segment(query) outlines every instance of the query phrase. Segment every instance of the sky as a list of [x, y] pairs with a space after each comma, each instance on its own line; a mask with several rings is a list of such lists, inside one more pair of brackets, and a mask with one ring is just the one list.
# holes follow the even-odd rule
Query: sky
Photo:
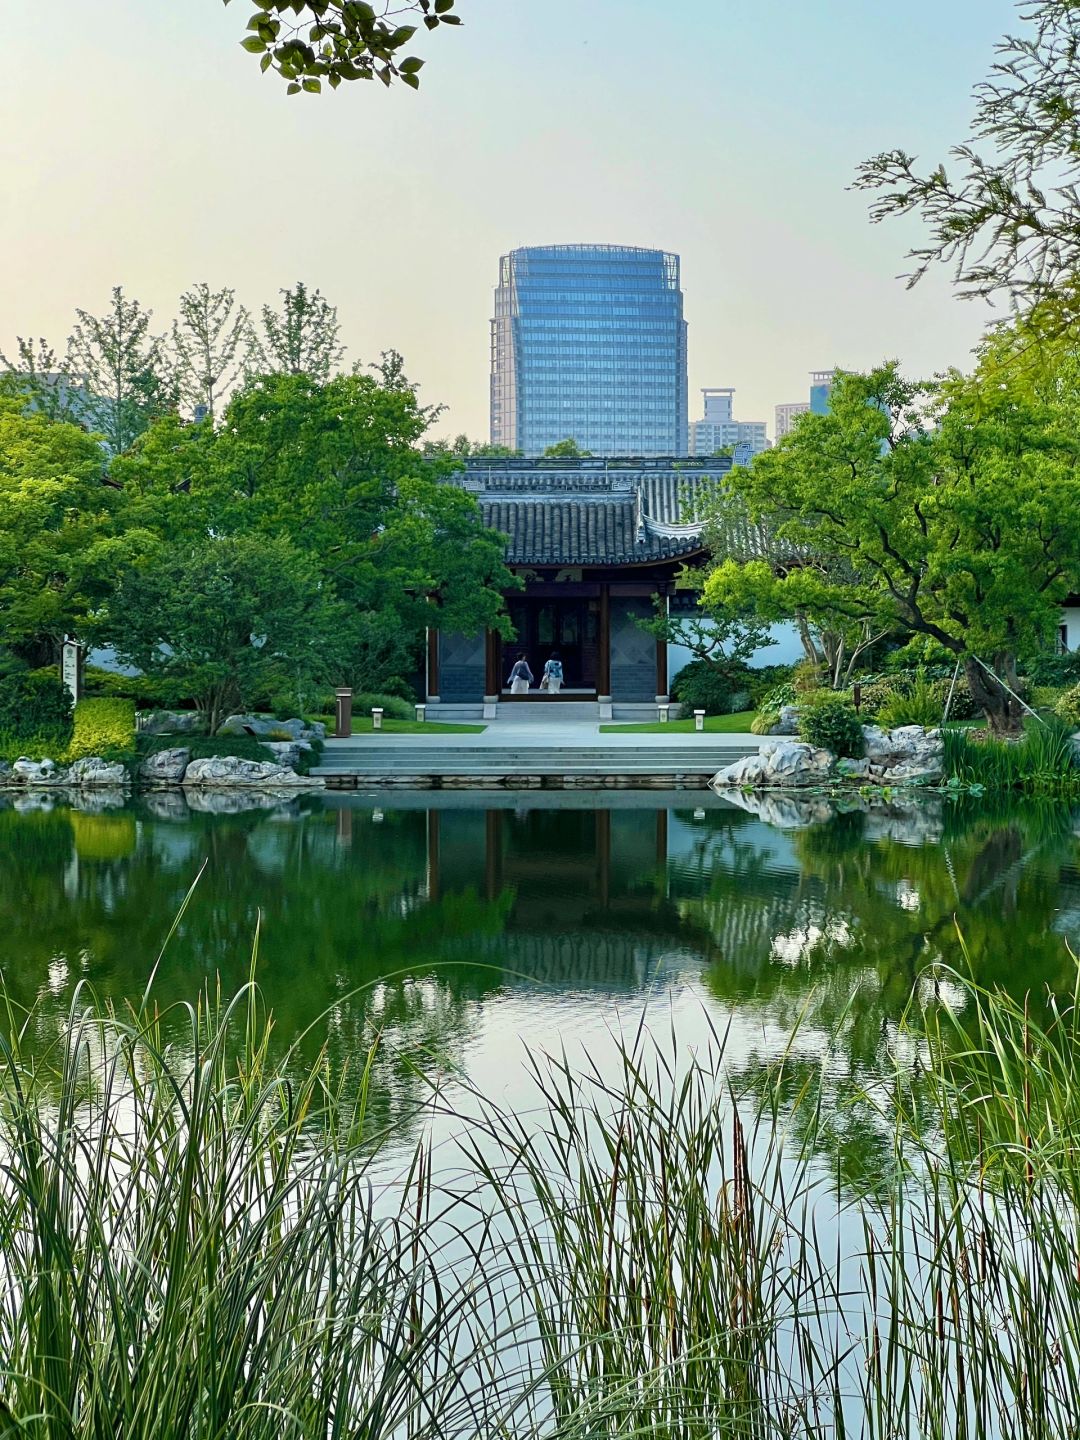
[[989, 71], [995, 42], [1016, 23], [1013, 0], [908, 0], [904, 6], [845, 0], [457, 0], [462, 25], [423, 36], [414, 49], [426, 59], [420, 92], [360, 82], [323, 95], [286, 97], [284, 84], [238, 47], [251, 6], [243, 0], [55, 0], [7, 7], [0, 103], [0, 349], [10, 352], [16, 335], [43, 335], [62, 350], [78, 306], [99, 314], [117, 283], [154, 310], [154, 328], [167, 329], [181, 291], [198, 280], [231, 287], [254, 309], [300, 278], [336, 303], [350, 363], [399, 349], [424, 401], [448, 406], [438, 431], [488, 438], [489, 319], [500, 254], [518, 245], [595, 242], [664, 247], [682, 256], [692, 419], [700, 414], [699, 386], [735, 385], [735, 417], [772, 423], [775, 403], [806, 399], [809, 370], [838, 366], [859, 369], [896, 356], [913, 375], [966, 364], [988, 312], [955, 299], [945, 272], [907, 291], [904, 253], [922, 234], [916, 219], [869, 225], [866, 196], [847, 189], [860, 159], [897, 145], [935, 162], [968, 134], [972, 86]]

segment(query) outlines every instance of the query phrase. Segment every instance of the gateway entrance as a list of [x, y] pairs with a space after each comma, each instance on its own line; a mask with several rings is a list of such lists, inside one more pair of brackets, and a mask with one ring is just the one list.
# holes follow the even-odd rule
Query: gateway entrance
[[530, 694], [535, 698], [546, 660], [557, 650], [562, 663], [564, 679], [561, 694], [572, 692], [576, 698], [596, 696], [600, 660], [600, 601], [596, 598], [544, 598], [514, 597], [508, 601], [508, 610], [517, 638], [500, 646], [500, 683], [503, 696], [509, 698], [508, 675], [517, 653], [524, 652], [536, 680]]

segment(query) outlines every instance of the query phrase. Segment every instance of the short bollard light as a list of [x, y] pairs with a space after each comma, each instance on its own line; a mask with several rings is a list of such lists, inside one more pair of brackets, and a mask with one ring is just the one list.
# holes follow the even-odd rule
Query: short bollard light
[[344, 687], [336, 689], [335, 696], [335, 734], [337, 738], [351, 738], [352, 707], [353, 693], [351, 688]]
[[701, 732], [704, 728], [705, 709], [694, 709], [695, 730]]
[[417, 703], [415, 706], [415, 716], [417, 723], [424, 723], [426, 718], [426, 704], [422, 703]]
[[669, 719], [669, 704], [658, 704], [658, 709], [659, 723], [667, 723]]
[[373, 729], [378, 730], [382, 729], [383, 707], [373, 707], [372, 711]]

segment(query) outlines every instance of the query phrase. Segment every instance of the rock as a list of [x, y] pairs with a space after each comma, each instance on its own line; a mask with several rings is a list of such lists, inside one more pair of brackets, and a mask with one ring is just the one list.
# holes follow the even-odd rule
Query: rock
[[75, 761], [68, 770], [65, 783], [76, 786], [106, 786], [119, 787], [128, 783], [129, 777], [125, 766], [119, 762], [108, 762], [97, 756], [88, 756]]
[[276, 788], [299, 786], [318, 788], [324, 783], [321, 779], [301, 776], [293, 770], [270, 761], [259, 761], [233, 756], [222, 756], [193, 760], [188, 764], [182, 782], [185, 787], [194, 786], [223, 787], [242, 786]]
[[283, 813], [296, 803], [296, 792], [282, 789], [264, 790], [251, 787], [236, 786], [231, 788], [194, 788], [184, 791], [189, 812], [213, 814], [236, 814], [257, 811]]
[[165, 710], [155, 710], [142, 717], [139, 727], [141, 733], [153, 735], [168, 734], [185, 734], [202, 733], [205, 729], [203, 717], [199, 712], [191, 711], [177, 712]]
[[266, 748], [272, 752], [278, 764], [295, 769], [299, 763], [302, 756], [311, 751], [310, 741], [264, 741]]
[[743, 757], [718, 771], [709, 782], [711, 788], [718, 791], [748, 786], [755, 787], [764, 784], [766, 766], [763, 756], [759, 753]]
[[149, 784], [178, 784], [182, 780], [191, 757], [190, 748], [176, 747], [158, 751], [148, 755], [142, 763], [139, 773], [140, 779]]
[[12, 766], [12, 779], [15, 783], [29, 785], [62, 785], [65, 781], [67, 772], [56, 764], [52, 759], [46, 758], [40, 761], [34, 761], [26, 757], [19, 757]]
[[147, 814], [162, 820], [183, 820], [189, 813], [188, 798], [179, 790], [162, 790], [145, 795], [143, 802]]
[[71, 808], [82, 813], [95, 814], [124, 806], [129, 803], [130, 794], [126, 786], [114, 786], [97, 784], [94, 788], [81, 789], [76, 796], [68, 797]]
[[856, 759], [845, 756], [836, 761], [835, 771], [838, 778], [853, 780], [868, 780], [871, 776], [871, 763], [868, 758]]
[[885, 769], [883, 773], [883, 780], [888, 784], [907, 783], [930, 783], [940, 780], [943, 775], [943, 766], [940, 760], [928, 758], [923, 760], [913, 759]]
[[888, 759], [892, 754], [891, 742], [889, 733], [875, 725], [864, 725], [862, 729], [865, 745], [865, 758], [870, 761]]
[[783, 706], [780, 712], [778, 721], [770, 729], [770, 734], [780, 736], [796, 736], [799, 732], [800, 708], [793, 705]]
[[218, 728], [217, 735], [253, 735], [261, 739], [272, 737], [282, 740], [287, 736], [290, 741], [325, 739], [325, 725], [318, 721], [309, 726], [300, 718], [279, 720], [251, 715], [234, 715], [228, 717]]
[[4, 761], [0, 761], [0, 786], [4, 786], [13, 783], [13, 775], [11, 763]]
[[762, 746], [761, 755], [765, 762], [765, 785], [796, 786], [822, 783], [830, 778], [835, 760], [829, 751], [815, 748], [806, 742], [770, 741]]
[[798, 830], [825, 823], [832, 819], [837, 810], [827, 797], [775, 792], [746, 794], [741, 792], [724, 796], [728, 802], [781, 830]]

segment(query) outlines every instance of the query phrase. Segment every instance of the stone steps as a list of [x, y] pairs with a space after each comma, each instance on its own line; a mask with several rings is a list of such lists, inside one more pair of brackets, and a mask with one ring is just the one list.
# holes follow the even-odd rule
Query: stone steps
[[336, 747], [323, 753], [321, 765], [312, 769], [312, 775], [355, 774], [499, 775], [516, 774], [615, 775], [681, 773], [711, 774], [742, 757], [756, 753], [756, 747], [741, 745], [719, 746], [695, 746], [603, 749], [576, 747], [542, 749], [501, 747], [435, 750], [417, 747]]

